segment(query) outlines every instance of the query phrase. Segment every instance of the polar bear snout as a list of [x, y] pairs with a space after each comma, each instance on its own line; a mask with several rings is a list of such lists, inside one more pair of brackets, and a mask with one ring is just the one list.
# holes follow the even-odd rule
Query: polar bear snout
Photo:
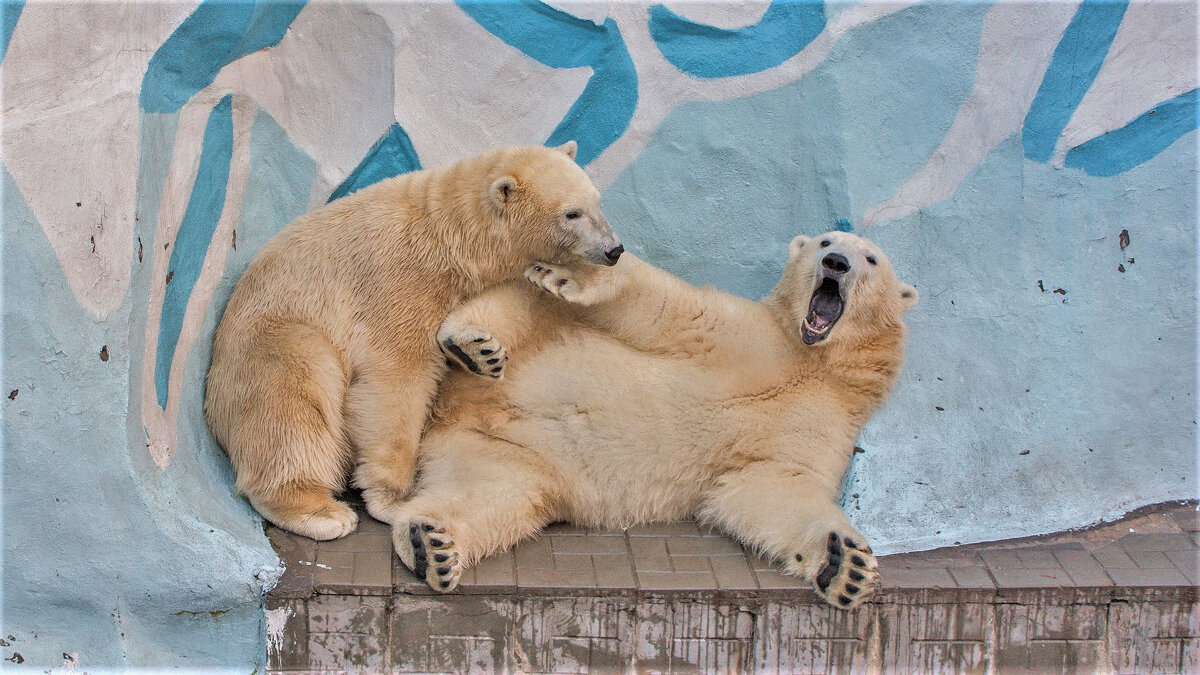
[[605, 252], [606, 264], [610, 266], [615, 265], [624, 251], [624, 246], [618, 243], [615, 247]]
[[839, 253], [831, 253], [822, 258], [822, 266], [828, 275], [835, 277], [843, 275], [850, 270], [850, 264], [848, 259], [843, 255]]

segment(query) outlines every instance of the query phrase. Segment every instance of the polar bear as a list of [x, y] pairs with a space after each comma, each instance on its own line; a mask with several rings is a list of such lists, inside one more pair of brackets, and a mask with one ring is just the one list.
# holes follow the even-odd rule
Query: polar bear
[[857, 606], [877, 588], [877, 564], [865, 539], [851, 527], [835, 501], [858, 434], [894, 384], [901, 365], [906, 331], [901, 315], [918, 301], [916, 289], [899, 281], [883, 252], [870, 241], [845, 232], [793, 239], [784, 275], [771, 296], [758, 303], [688, 284], [627, 254], [615, 267], [594, 269], [538, 263], [526, 272], [532, 283], [496, 287], [453, 310], [438, 332], [445, 351], [472, 372], [504, 375], [499, 382], [455, 371], [443, 382], [430, 426], [421, 443], [417, 485], [394, 525], [393, 543], [403, 563], [439, 591], [453, 590], [464, 568], [560, 520], [598, 529], [691, 517], [722, 530], [779, 561], [784, 571], [810, 581], [827, 600], [840, 608]]
[[443, 168], [393, 177], [330, 203], [295, 220], [262, 248], [237, 284], [216, 332], [204, 408], [213, 435], [229, 456], [237, 474], [236, 487], [263, 516], [280, 527], [321, 541], [353, 532], [358, 517], [348, 505], [335, 499], [352, 467], [370, 514], [386, 522], [412, 481], [417, 446], [446, 363], [434, 339], [440, 323], [453, 305], [499, 282], [518, 278], [531, 262], [545, 258], [613, 265], [624, 249], [599, 209], [600, 193], [574, 161], [576, 145], [574, 140], [558, 148], [516, 147], [497, 149]]

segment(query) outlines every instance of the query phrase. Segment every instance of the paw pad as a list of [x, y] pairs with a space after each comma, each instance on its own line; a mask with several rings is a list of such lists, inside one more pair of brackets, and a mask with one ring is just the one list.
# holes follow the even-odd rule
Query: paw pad
[[401, 559], [415, 575], [423, 580], [432, 588], [440, 592], [449, 592], [457, 586], [462, 573], [461, 560], [457, 547], [444, 526], [432, 519], [408, 522], [407, 536], [402, 538], [401, 529], [397, 528], [394, 542]]
[[568, 271], [547, 265], [543, 263], [536, 263], [525, 270], [525, 276], [532, 284], [542, 290], [569, 302], [574, 302], [579, 294], [580, 288], [578, 283], [572, 279]]
[[491, 335], [478, 329], [464, 328], [448, 335], [439, 336], [439, 346], [446, 357], [476, 375], [498, 379], [502, 377], [508, 356], [505, 347]]
[[824, 560], [814, 580], [817, 591], [832, 604], [844, 608], [850, 608], [858, 605], [874, 594], [879, 585], [877, 563], [868, 546], [851, 537], [830, 532], [825, 542]]

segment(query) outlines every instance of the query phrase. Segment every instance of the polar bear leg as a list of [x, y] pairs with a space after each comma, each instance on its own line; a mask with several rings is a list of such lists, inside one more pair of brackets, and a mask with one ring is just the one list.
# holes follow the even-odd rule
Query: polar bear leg
[[[580, 315], [588, 324], [637, 349], [670, 354], [676, 358], [699, 357], [710, 361], [714, 359], [714, 349], [725, 349], [728, 342], [737, 349], [737, 358], [744, 358], [745, 346], [741, 331], [732, 331], [721, 327], [745, 325], [748, 301], [726, 297], [707, 289], [700, 289], [627, 253], [612, 267], [538, 263], [526, 269], [525, 276], [534, 287], [581, 308]], [[756, 341], [752, 348], [759, 352], [762, 346]]]
[[282, 528], [318, 540], [336, 539], [352, 532], [358, 523], [355, 511], [332, 496], [344, 490], [346, 473], [351, 460], [349, 448], [341, 439], [342, 412], [346, 376], [336, 352], [324, 336], [306, 326], [275, 323], [248, 332], [242, 341], [228, 339], [220, 346], [237, 357], [214, 362], [208, 377], [205, 407], [212, 428], [226, 450], [237, 473], [236, 487], [267, 520]]
[[366, 371], [358, 373], [350, 385], [346, 397], [346, 431], [357, 453], [357, 466], [354, 473], [354, 483], [363, 490], [363, 497], [368, 511], [372, 517], [387, 523], [394, 523], [394, 513], [411, 487], [416, 467], [416, 451], [428, 412], [428, 402], [433, 399], [437, 376], [430, 364], [423, 367], [412, 363], [408, 368]]
[[509, 548], [540, 531], [552, 518], [551, 503], [555, 480], [535, 453], [503, 441], [465, 430], [432, 431], [422, 445], [421, 475], [414, 496], [398, 510], [393, 526], [393, 541], [397, 554], [405, 565], [437, 591], [448, 592], [455, 588], [463, 570], [483, 557]]
[[727, 531], [780, 562], [784, 572], [807, 579], [828, 602], [842, 608], [854, 608], [875, 593], [879, 585], [878, 565], [864, 537], [855, 531], [833, 500], [834, 489], [820, 479], [796, 473], [795, 467], [774, 462], [758, 462], [724, 476], [719, 486], [709, 494], [701, 511], [701, 519]]

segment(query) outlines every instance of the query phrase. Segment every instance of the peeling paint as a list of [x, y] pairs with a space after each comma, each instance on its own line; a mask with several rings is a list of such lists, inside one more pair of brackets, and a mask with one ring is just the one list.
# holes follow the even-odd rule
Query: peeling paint
[[268, 654], [278, 654], [282, 648], [285, 628], [288, 620], [293, 615], [293, 609], [289, 606], [285, 605], [276, 609], [264, 611], [265, 618]]

